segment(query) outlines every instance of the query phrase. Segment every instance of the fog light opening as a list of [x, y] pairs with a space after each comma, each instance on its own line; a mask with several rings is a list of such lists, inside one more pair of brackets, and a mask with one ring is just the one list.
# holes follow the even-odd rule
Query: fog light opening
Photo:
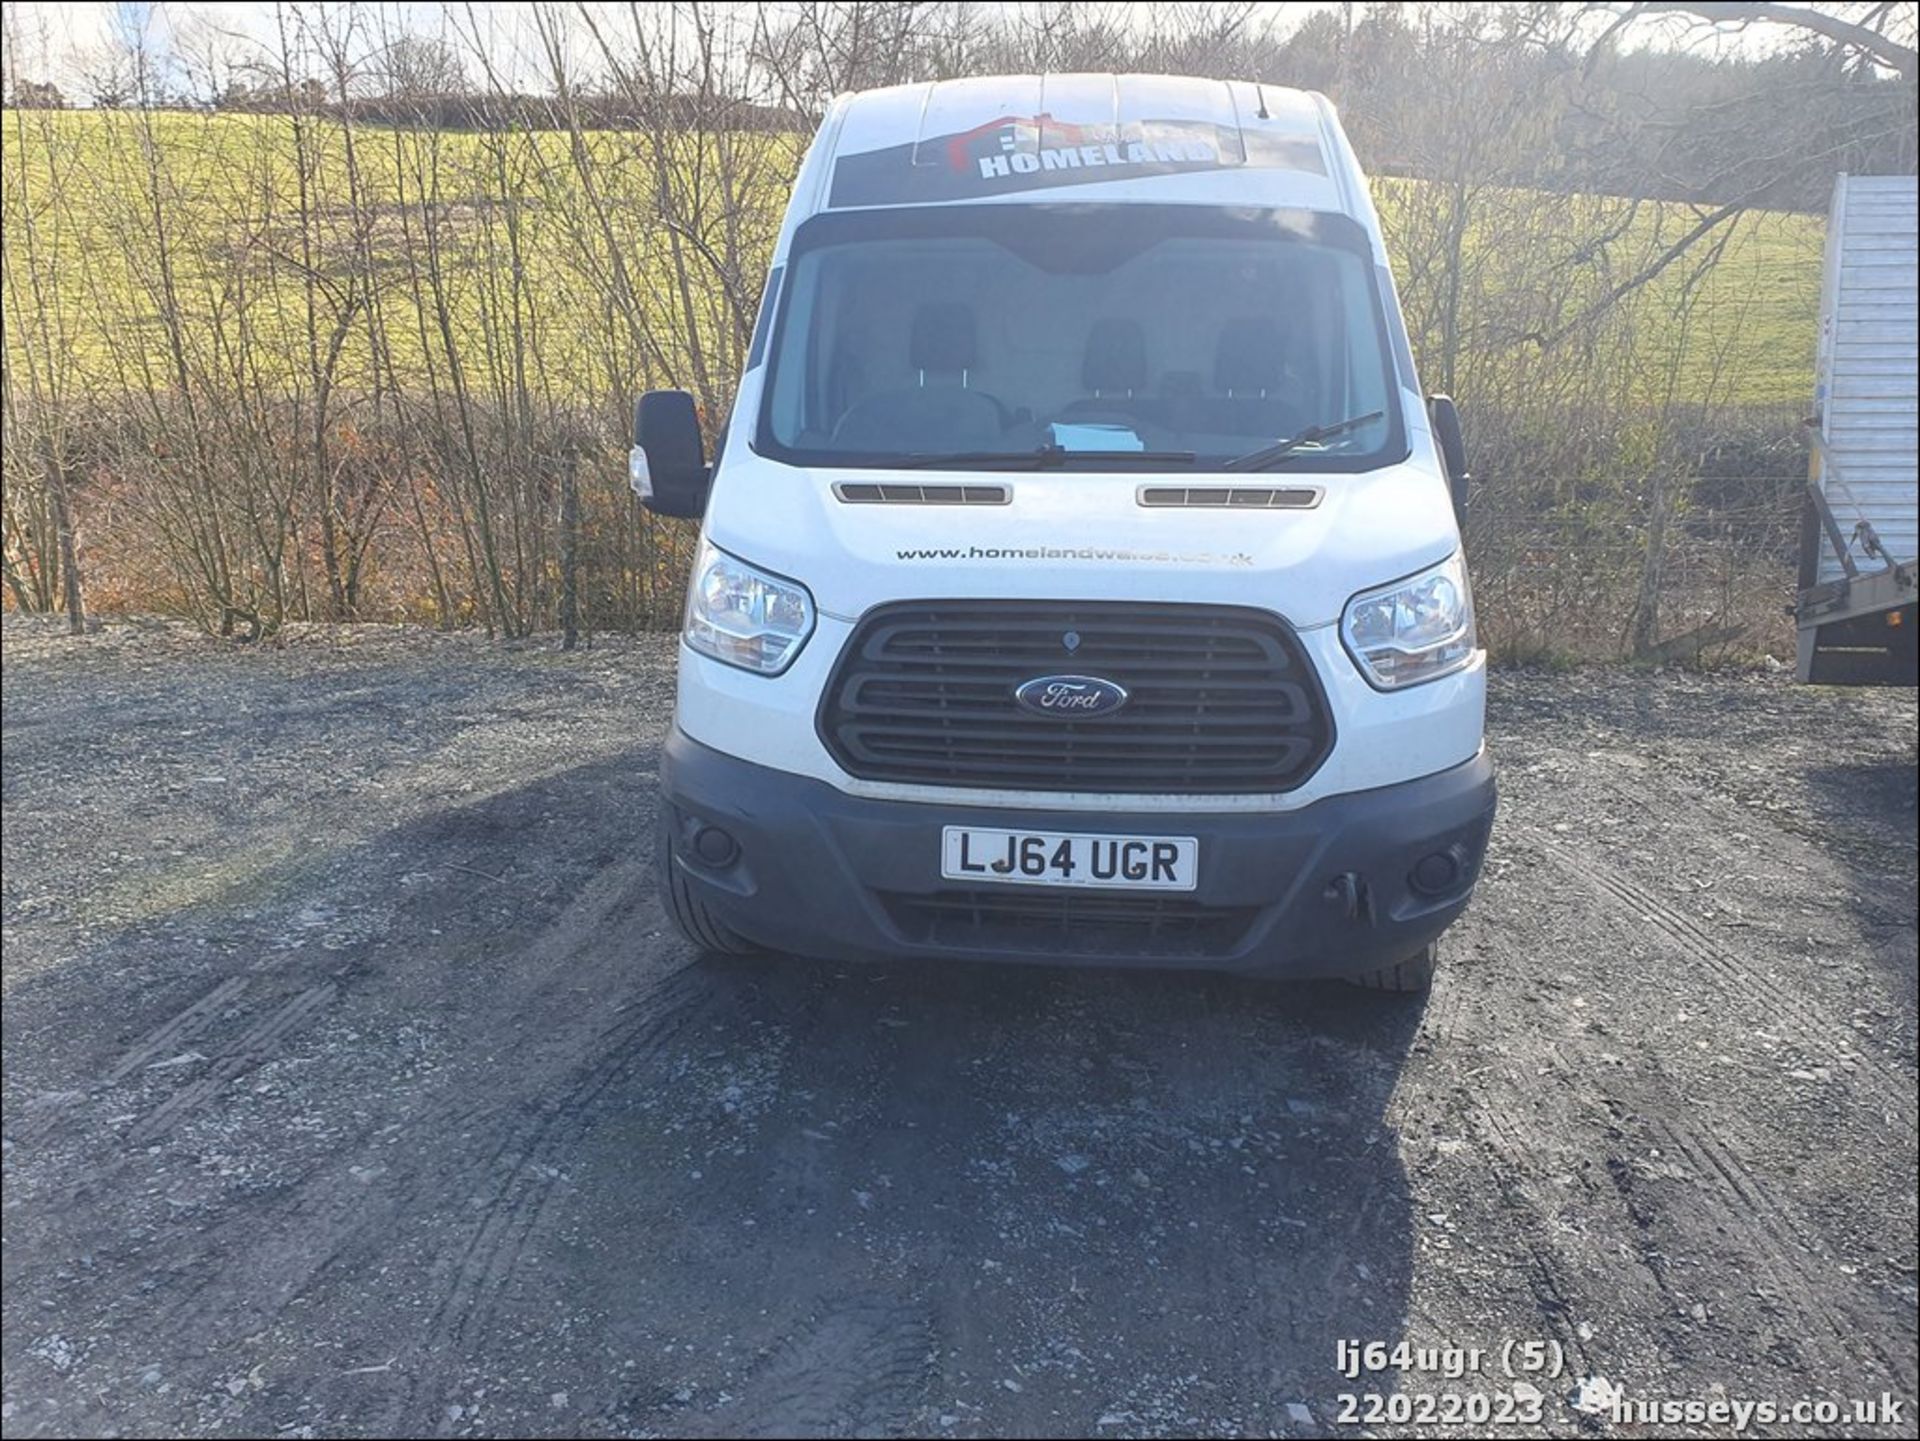
[[690, 848], [694, 856], [703, 863], [715, 867], [722, 867], [732, 864], [739, 856], [740, 848], [736, 840], [726, 831], [716, 826], [704, 825], [697, 830], [692, 839]]
[[1435, 896], [1443, 894], [1455, 888], [1461, 876], [1461, 863], [1459, 857], [1452, 848], [1428, 854], [1416, 864], [1409, 878], [1409, 883], [1414, 890], [1424, 895]]

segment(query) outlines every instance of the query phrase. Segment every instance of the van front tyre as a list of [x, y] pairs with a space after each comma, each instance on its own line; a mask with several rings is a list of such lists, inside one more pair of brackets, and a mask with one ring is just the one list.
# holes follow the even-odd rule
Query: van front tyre
[[758, 949], [731, 929], [702, 902], [673, 858], [669, 825], [663, 820], [658, 833], [656, 858], [659, 883], [658, 888], [663, 910], [674, 931], [694, 948], [707, 953], [738, 956], [754, 954]]
[[1424, 993], [1430, 988], [1438, 962], [1438, 940], [1429, 942], [1419, 951], [1401, 962], [1353, 977], [1350, 983], [1362, 988], [1397, 993]]

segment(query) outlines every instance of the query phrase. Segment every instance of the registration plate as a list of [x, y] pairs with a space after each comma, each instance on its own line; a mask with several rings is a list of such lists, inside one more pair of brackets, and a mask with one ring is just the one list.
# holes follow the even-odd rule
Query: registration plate
[[1196, 838], [1041, 832], [970, 827], [943, 828], [942, 877], [948, 880], [1143, 890], [1190, 891], [1196, 888], [1198, 844]]

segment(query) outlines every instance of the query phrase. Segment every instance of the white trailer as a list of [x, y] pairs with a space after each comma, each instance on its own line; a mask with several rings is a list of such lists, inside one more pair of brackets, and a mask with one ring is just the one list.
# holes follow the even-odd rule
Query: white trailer
[[1920, 510], [1915, 489], [1920, 450], [1916, 327], [1920, 325], [1915, 176], [1841, 176], [1836, 179], [1827, 234], [1810, 485], [1801, 546], [1800, 591], [1796, 607], [1799, 679], [1826, 684], [1916, 684], [1916, 556], [1920, 554]]

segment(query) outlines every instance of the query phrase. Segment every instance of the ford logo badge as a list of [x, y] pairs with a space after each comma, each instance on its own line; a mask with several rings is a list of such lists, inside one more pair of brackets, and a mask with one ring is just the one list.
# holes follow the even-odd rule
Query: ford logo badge
[[1023, 708], [1038, 714], [1069, 719], [1091, 718], [1112, 713], [1125, 705], [1129, 699], [1128, 692], [1118, 684], [1100, 678], [1076, 675], [1047, 675], [1031, 679], [1018, 686], [1014, 693], [1015, 700]]

